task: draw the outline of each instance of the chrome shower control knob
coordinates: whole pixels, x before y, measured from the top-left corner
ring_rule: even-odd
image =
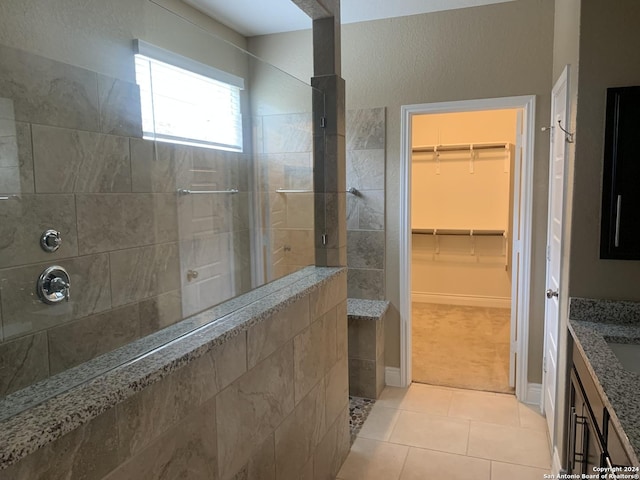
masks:
[[[63,267],[59,266],[51,266],[44,270],[37,281],[37,294],[44,304],[55,304],[64,301],[69,301],[71,284],[69,275]]]
[[[40,244],[44,251],[49,252],[54,252],[59,249],[60,245],[62,244],[62,240],[60,232],[52,229],[44,231],[40,240]]]

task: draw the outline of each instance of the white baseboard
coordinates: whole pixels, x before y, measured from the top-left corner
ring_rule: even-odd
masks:
[[[484,296],[462,295],[456,294],[450,295],[433,293],[419,292],[412,292],[411,296],[412,302],[416,302],[453,305],[501,308],[511,308],[511,299],[508,297],[494,297]]]
[[[397,387],[401,387],[402,383],[401,381],[400,368],[392,367],[385,367],[385,382],[387,386]]]
[[[542,384],[528,383],[526,392],[525,397],[522,401],[524,403],[537,406],[539,410],[541,406],[542,396]]]

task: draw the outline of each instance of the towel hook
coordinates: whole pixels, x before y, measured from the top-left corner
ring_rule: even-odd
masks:
[[[565,139],[567,143],[574,143],[574,133],[572,133],[563,128],[562,124],[562,120],[558,119],[558,125],[561,131],[565,133]]]

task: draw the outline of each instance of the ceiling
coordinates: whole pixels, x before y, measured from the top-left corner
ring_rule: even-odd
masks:
[[[311,28],[311,20],[290,0],[182,0],[197,9],[214,18],[247,37],[307,29]],[[341,11],[342,23],[351,23],[462,8],[505,2],[514,0],[341,0]]]

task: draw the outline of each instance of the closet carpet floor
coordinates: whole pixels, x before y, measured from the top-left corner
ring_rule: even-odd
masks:
[[[510,322],[510,309],[445,305],[414,302],[412,306],[412,373],[414,382],[467,389],[506,393],[513,393],[508,381],[509,365]]]

